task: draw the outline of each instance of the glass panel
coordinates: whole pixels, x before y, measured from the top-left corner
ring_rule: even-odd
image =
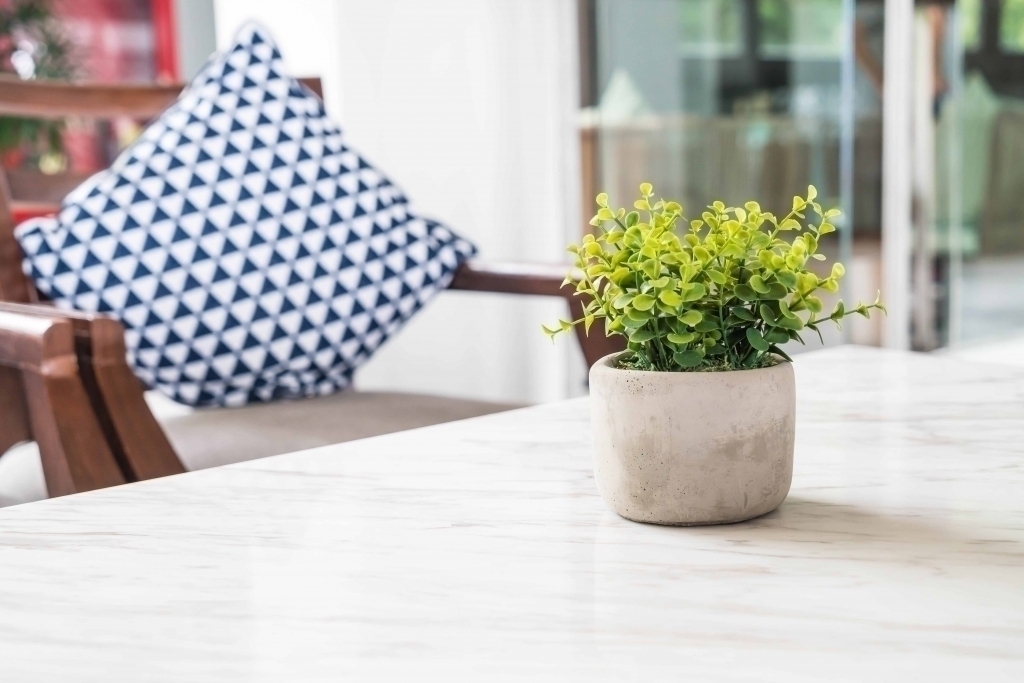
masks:
[[[960,24],[962,45],[964,49],[973,51],[980,47],[981,39],[982,0],[962,0],[960,4]]]
[[[1024,3],[1020,0],[981,0],[982,13],[976,7],[977,0],[958,0],[955,11],[962,26],[972,21],[971,13],[979,13],[988,21],[998,19],[999,45],[953,55],[953,98],[940,123],[939,151],[945,146],[950,152],[940,155],[940,176],[948,171],[949,196],[957,203],[949,205],[952,265],[950,283],[953,293],[952,315],[955,329],[950,342],[978,343],[1005,337],[1024,338],[1024,168],[1019,161],[1024,157],[1024,53]]]
[[[1024,52],[1024,0],[1003,0],[999,24],[1000,44],[1003,50],[1010,52]]]
[[[758,12],[761,42],[761,53],[768,56],[797,57],[839,57],[842,43],[842,3],[834,0],[758,0]]]
[[[707,58],[733,56],[741,54],[743,50],[742,37],[742,0],[693,0],[679,4],[680,32],[679,55],[689,57],[702,57]]]
[[[753,198],[768,210],[786,214],[794,196],[815,184],[822,204],[850,209],[852,193],[842,193],[842,155],[852,155],[852,125],[844,124],[844,97],[853,111],[852,49],[843,54],[842,45],[852,45],[852,21],[843,21],[844,7],[853,16],[851,0],[594,0],[594,25],[596,68],[593,79],[595,106],[584,113],[583,135],[587,218],[591,215],[593,191],[607,191],[617,205],[631,206],[640,182],[653,182],[658,195],[680,201],[689,216],[717,199],[736,206]],[[869,105],[861,117],[880,132],[880,108]],[[833,259],[840,252],[838,234],[825,247]],[[844,69],[851,75],[847,93],[843,89]],[[863,297],[874,299],[876,282]]]

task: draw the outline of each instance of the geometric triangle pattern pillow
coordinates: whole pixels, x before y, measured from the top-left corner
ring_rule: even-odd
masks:
[[[281,55],[265,30],[248,24],[228,50],[215,56],[174,103],[107,169],[89,179],[66,198],[57,216],[25,222],[15,233],[25,254],[24,267],[40,292],[63,308],[110,314],[124,323],[130,364],[144,383],[188,405],[232,405],[330,393],[350,384],[354,370],[436,293],[447,287],[460,263],[475,253],[473,246],[439,223],[414,215],[401,191],[347,144],[338,126],[326,116],[320,99],[283,71]]]

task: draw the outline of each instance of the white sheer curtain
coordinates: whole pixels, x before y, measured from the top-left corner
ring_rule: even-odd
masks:
[[[578,82],[577,21],[575,0],[245,0],[215,0],[218,45],[227,44],[236,27],[248,18],[261,21],[275,34],[292,74],[322,76],[327,110],[338,119],[354,144],[402,186],[419,212],[442,220],[478,244],[483,260],[563,261],[565,243],[576,236],[579,224]],[[360,389],[397,389],[520,402],[553,400],[582,392],[583,362],[569,337],[552,346],[540,332],[540,324],[564,313],[559,301],[449,292],[440,296],[356,375]]]

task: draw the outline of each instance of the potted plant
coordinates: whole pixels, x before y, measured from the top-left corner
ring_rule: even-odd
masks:
[[[823,211],[811,186],[806,197],[795,197],[791,211],[780,219],[752,202],[734,208],[715,201],[697,220],[685,221],[679,203],[652,199],[652,185],[644,183],[633,211],[609,208],[607,194],[597,196],[598,212],[591,223],[597,230],[572,247],[579,273],[566,278],[587,301],[582,318],[544,330],[552,336],[603,317],[607,333],[626,336],[628,350],[602,358],[591,370],[590,379],[596,480],[601,495],[614,511],[630,520],[673,525],[715,524],[742,521],[770,512],[783,502],[791,485],[795,420],[795,389],[792,365],[781,344],[800,339],[805,330],[820,334],[819,325],[856,313],[868,317],[871,309],[885,310],[879,300],[847,309],[841,300],[825,315],[818,291],[837,292],[845,268],[836,262],[824,278],[808,268],[810,260],[825,260],[818,250],[820,237],[831,232],[838,210]]]

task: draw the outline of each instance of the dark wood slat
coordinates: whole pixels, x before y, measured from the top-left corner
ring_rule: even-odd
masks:
[[[58,209],[65,196],[87,179],[92,174],[86,173],[73,173],[45,174],[38,170],[24,169],[5,169],[8,191],[15,209],[47,210],[54,211]]]
[[[33,439],[29,425],[23,385],[20,371],[14,368],[0,366],[0,456],[15,444]]]
[[[170,105],[180,94],[185,84],[152,85],[73,83],[57,81],[33,80],[25,81],[10,75],[0,75],[0,114],[46,118],[61,118],[69,116],[80,116],[94,118],[128,117],[142,119],[154,118]],[[322,85],[319,78],[300,78],[299,80],[322,99]]]
[[[561,286],[569,267],[555,264],[489,264],[473,261],[464,263],[456,273],[450,288],[457,290],[525,295],[558,296],[567,301],[572,319],[582,318],[584,299],[575,295],[573,286]],[[581,325],[575,331],[587,364],[592,365],[606,355],[625,350],[625,339],[619,335],[606,336],[603,321],[596,321],[588,335]]]
[[[459,290],[563,297],[572,291],[570,287],[562,288],[562,284],[568,271],[568,267],[555,264],[517,264],[509,263],[491,264],[472,261],[463,264],[456,273],[449,288]]]
[[[22,271],[22,251],[13,234],[12,200],[4,171],[0,167],[0,301],[28,302],[33,300],[34,288]]]

